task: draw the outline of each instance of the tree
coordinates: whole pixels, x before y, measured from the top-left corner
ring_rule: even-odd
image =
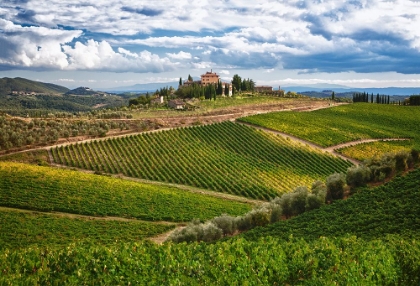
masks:
[[[334,102],[335,98],[335,93],[333,90],[331,97],[331,98]]]
[[[236,73],[233,77],[232,82],[232,84],[234,88],[236,91],[240,91],[241,90],[241,86],[242,82],[241,77],[237,74]]]
[[[193,81],[193,79],[189,73],[188,77],[188,81]]]
[[[182,78],[183,77],[180,77],[179,82],[179,86],[182,86],[183,85]]]
[[[330,201],[342,199],[344,195],[344,187],[346,182],[345,179],[345,175],[341,173],[336,173],[328,177],[326,182],[327,188],[327,200],[332,200]]]

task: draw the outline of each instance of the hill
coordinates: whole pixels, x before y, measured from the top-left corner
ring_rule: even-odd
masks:
[[[80,95],[84,96],[101,95],[107,95],[106,93],[93,90],[87,87],[78,87],[78,88],[71,90],[70,90],[64,94],[69,95]]]
[[[49,94],[61,94],[65,93],[69,91],[69,89],[65,87],[53,84],[40,82],[17,77],[18,78],[6,78],[0,78],[0,96],[8,95],[14,92],[18,94],[26,93]]]
[[[322,236],[335,237],[340,237],[348,235],[354,235],[368,240],[384,238],[389,234],[396,234],[409,238],[420,238],[420,198],[420,168],[404,176],[401,176],[382,186],[370,189],[362,189],[356,194],[346,200],[342,200],[309,212],[304,213],[291,219],[273,224],[263,228],[257,228],[242,235],[248,239],[257,239],[262,237],[271,236],[287,240],[292,236],[296,238],[302,238],[306,240],[315,240]]]
[[[314,181],[325,178],[333,172],[344,171],[349,167],[351,163],[318,150],[291,142],[282,137],[260,131],[250,127],[228,121],[223,123],[151,133],[83,144],[78,144],[52,149],[52,154],[55,163],[75,167],[114,174],[122,173],[127,176],[158,181],[182,184],[258,199],[268,199],[290,191],[300,185],[310,186]]]
[[[242,118],[239,120],[290,134],[304,139],[324,147],[331,146],[343,143],[362,139],[381,138],[412,138],[412,147],[418,148],[420,143],[420,129],[418,123],[420,120],[420,108],[416,106],[385,105],[366,103],[357,103],[355,104],[342,105],[327,109],[318,110],[311,112],[280,112],[256,115]]]
[[[386,185],[372,190],[364,190],[354,197],[302,215],[293,219],[249,232],[242,237],[236,237],[214,243],[166,244],[160,246],[145,242],[108,244],[74,243],[62,249],[56,248],[29,247],[12,252],[6,250],[0,251],[0,264],[3,268],[0,278],[0,282],[7,284],[24,281],[28,284],[90,284],[94,281],[99,284],[115,285],[119,284],[194,285],[405,285],[418,285],[420,269],[418,261],[420,253],[420,242],[413,237],[418,237],[419,227],[419,197],[420,171],[417,170]]]

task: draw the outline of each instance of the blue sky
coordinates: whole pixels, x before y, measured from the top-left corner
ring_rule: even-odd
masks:
[[[254,79],[259,84],[279,86],[325,83],[358,87],[386,87],[391,86],[420,87],[420,1],[408,0],[383,1],[375,0],[334,1],[324,0],[294,0],[288,1],[258,0],[250,1],[228,0],[181,0],[173,1],[85,0],[81,1],[59,0],[1,0],[0,5],[0,77],[24,77],[69,86],[112,87],[154,82],[177,82],[180,77],[197,76],[211,69],[219,74],[227,81],[235,74]]]

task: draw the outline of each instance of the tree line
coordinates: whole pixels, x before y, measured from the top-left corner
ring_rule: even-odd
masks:
[[[373,93],[370,96],[368,93],[364,92],[362,93],[354,93],[353,96],[353,102],[362,102],[382,104],[390,104],[390,96],[388,95],[379,95],[379,92],[375,97]]]

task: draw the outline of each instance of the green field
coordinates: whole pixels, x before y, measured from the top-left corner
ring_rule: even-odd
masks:
[[[420,146],[420,107],[408,106],[386,105],[362,103],[357,103],[309,112],[281,112],[257,115],[239,119],[242,121],[258,125],[290,134],[309,141],[324,147],[337,145],[338,144],[361,139],[376,138],[411,138],[415,139],[415,147]]]
[[[329,174],[344,171],[352,164],[348,162],[307,146],[297,145],[281,137],[228,121],[224,123],[152,133],[67,146],[52,149],[52,155],[56,163],[79,168],[114,174],[123,174],[127,176],[165,182],[183,184],[256,199],[269,199],[283,193],[292,191],[296,187],[302,185],[310,186],[316,180],[325,179]]]
[[[113,216],[133,218],[154,221],[162,220],[179,222],[184,221],[189,221],[195,218],[202,219],[208,219],[226,213],[238,215],[250,210],[251,206],[247,204],[207,196],[178,189],[156,185],[144,184],[74,171],[49,168],[8,162],[0,162],[0,206],[4,206],[24,209],[44,211],[57,211],[78,214],[101,216]]]
[[[352,237],[334,239],[325,237],[311,242],[306,242],[301,239],[293,239],[287,242],[270,237],[253,242],[240,239],[212,244],[199,243],[157,246],[149,243],[116,244],[111,246],[101,245],[72,244],[64,248],[30,248],[17,251],[0,251],[0,284],[5,285],[180,285],[418,285],[420,268],[418,261],[420,253],[420,242],[412,240],[406,240],[394,235],[384,240],[366,241]]]
[[[307,212],[286,221],[270,225],[265,228],[257,228],[243,235],[249,239],[257,239],[262,237],[271,236],[287,239],[291,236],[312,240],[316,239],[322,236],[338,237],[349,234],[368,239],[374,239],[384,237],[388,234],[396,234],[410,238],[420,238],[420,168],[404,176],[395,178],[394,180],[382,186],[371,189],[362,189],[356,194],[346,200],[342,200],[313,211]]]
[[[63,217],[51,214],[27,213],[0,209],[0,249],[12,249],[32,247],[35,245],[47,247],[58,246],[63,247],[73,242],[91,241],[97,244],[110,244],[116,241],[133,242],[168,231],[174,227],[174,225],[167,225],[138,221],[98,220],[87,218],[73,218]]]
[[[169,243],[159,246],[148,242],[130,243],[97,244],[87,241],[70,244],[65,247],[31,247],[14,250],[4,249],[0,251],[0,284],[66,284],[152,284],[161,285],[165,284],[202,285],[208,284],[229,285],[241,285],[247,283],[253,285],[301,285],[418,285],[420,281],[420,244],[417,240],[420,226],[419,213],[419,197],[420,168],[383,186],[372,189],[364,189],[352,197],[301,215],[290,220],[255,229],[241,236],[210,244],[205,243],[175,244]]]

